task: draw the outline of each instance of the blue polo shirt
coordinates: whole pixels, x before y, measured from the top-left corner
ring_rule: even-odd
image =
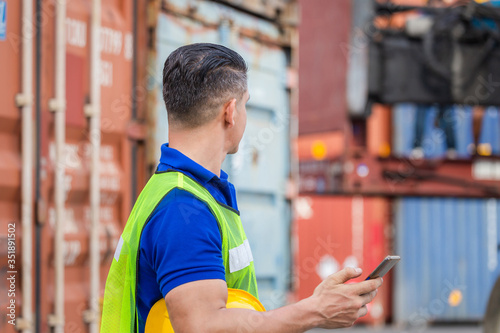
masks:
[[[196,198],[188,192],[178,189],[174,189],[164,197],[153,212],[141,235],[139,255],[139,264],[136,301],[138,309],[140,332],[144,332],[145,322],[150,309],[159,299],[163,299],[168,292],[179,285],[199,280],[212,279],[220,279],[225,280],[225,272],[223,263],[221,237],[216,219],[211,213],[207,205]],[[228,176],[222,169],[220,177],[209,171],[180,152],[164,144],[161,148],[161,157],[157,172],[172,170],[179,171],[194,179],[204,186],[216,200],[237,210],[236,196],[234,187],[228,180]]]

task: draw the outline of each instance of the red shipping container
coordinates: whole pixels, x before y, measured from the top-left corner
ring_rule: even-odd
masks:
[[[354,280],[358,282],[364,279],[382,260],[386,255],[390,254],[390,204],[389,199],[374,197],[309,196],[302,196],[296,200],[296,214],[297,218],[294,229],[295,243],[295,260],[294,271],[295,293],[297,299],[303,299],[310,296],[318,284],[329,275],[346,267],[360,267],[364,270],[361,278]],[[375,325],[381,325],[389,319],[392,311],[390,301],[391,281],[390,272],[384,279],[384,285],[380,288],[376,297],[368,306],[368,314],[357,322]]]
[[[299,2],[301,9],[301,16],[299,30],[299,131],[299,135],[338,130],[343,131],[345,126],[347,113],[346,90],[347,58],[351,25],[351,1],[347,0],[303,0]]]

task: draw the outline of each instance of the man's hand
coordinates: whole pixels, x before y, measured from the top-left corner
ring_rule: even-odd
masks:
[[[336,273],[331,275],[320,284],[316,288],[310,299],[315,306],[320,316],[318,327],[325,328],[333,328],[350,327],[360,317],[366,315],[367,311],[366,304],[372,301],[376,294],[378,289],[382,284],[382,278],[375,279],[353,284],[343,284],[346,282],[361,275],[362,269],[346,268]]]
[[[382,282],[380,278],[353,284],[343,284],[349,280],[360,276],[361,270],[357,271],[353,268],[347,268],[330,276],[317,287],[312,296],[297,303],[266,312],[260,312],[244,309],[226,308],[227,295],[227,286],[224,280],[202,280],[184,284],[173,289],[166,295],[165,299],[170,318],[175,331],[181,333],[202,332],[206,333],[227,332],[270,333],[301,333],[315,327],[330,328],[350,327],[356,319],[366,314],[366,305],[375,297],[377,288],[381,286]]]

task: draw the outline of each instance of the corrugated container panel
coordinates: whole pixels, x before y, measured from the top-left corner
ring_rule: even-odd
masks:
[[[299,29],[299,41],[300,45],[299,54],[299,134],[305,134],[338,130],[344,130],[347,112],[346,89],[347,62],[350,43],[349,37],[351,28],[351,2],[347,0],[301,0],[301,17]]]
[[[361,267],[364,272],[361,278],[353,281],[362,281],[390,252],[390,224],[390,202],[384,198],[325,196],[302,196],[297,199],[295,209],[297,218],[294,230],[294,237],[296,243],[294,273],[297,299],[302,299],[310,296],[318,284],[329,275],[345,267]],[[382,324],[391,316],[390,296],[391,286],[390,272],[384,279],[384,284],[375,299],[368,307],[369,314],[358,321],[373,324]]]
[[[409,156],[414,146],[414,142],[416,134],[417,108],[416,104],[403,103],[394,105],[392,110],[393,114],[393,145],[392,150],[395,155],[404,156]],[[431,106],[426,109],[424,124],[424,132],[422,140],[422,145],[424,152],[426,158],[435,158],[444,157],[446,150],[446,136],[444,130],[438,127],[437,112],[436,107]],[[450,121],[453,125],[456,143],[456,149],[458,157],[465,158],[469,157],[470,146],[473,142],[472,125],[472,108],[468,106],[454,106],[452,119],[446,117],[446,121]],[[494,135],[488,135],[487,138],[483,135],[484,140],[491,140]],[[498,134],[499,130],[498,125],[496,130],[491,130]],[[487,122],[487,115],[483,120]]]
[[[498,244],[500,244],[500,200],[490,199],[414,198],[414,197],[398,199],[395,206],[396,252],[402,258],[395,275],[394,304],[395,321],[406,322],[413,326],[423,325],[430,321],[458,321],[481,320],[484,315],[490,291],[500,273]]]
[[[64,233],[63,253],[65,269],[64,291],[65,323],[64,328],[65,332],[88,331],[88,325],[84,319],[84,311],[88,309],[90,292],[89,251],[90,209],[89,199],[91,138],[88,121],[84,115],[84,105],[88,102],[90,86],[90,6],[87,0],[68,1],[66,24],[66,142],[64,149],[65,159],[65,218],[62,222]],[[100,183],[101,197],[100,220],[100,294],[103,294],[106,277],[117,242],[130,211],[131,193],[130,177],[131,171],[130,142],[127,134],[130,116],[132,77],[132,54],[133,50],[131,0],[121,1],[103,1],[102,10],[100,82],[101,88],[101,166]],[[19,109],[15,105],[15,94],[20,93],[20,59],[22,52],[19,42],[21,22],[20,2],[10,1],[8,5],[7,35],[14,39],[7,41],[0,40],[0,72],[8,76],[10,80],[0,80],[0,98],[4,104],[0,111],[0,153],[3,157],[0,175],[1,243],[7,230],[7,223],[16,223],[17,255],[16,259],[17,271],[16,304],[21,305],[22,290],[20,286],[21,276],[28,270],[21,266],[21,243],[28,240],[21,239],[20,204],[20,179],[21,161]],[[50,332],[48,316],[54,312],[54,295],[56,287],[54,280],[54,250],[53,237],[55,232],[54,183],[55,153],[53,113],[48,110],[48,101],[54,97],[54,26],[55,14],[53,6],[44,7],[41,67],[42,71],[40,132],[41,136],[41,187],[42,205],[40,210],[41,248],[33,247],[33,312],[35,308],[35,253],[40,254],[41,332]],[[14,327],[4,320],[6,308],[2,304],[0,326],[1,332],[14,332]],[[6,271],[6,253],[0,252],[1,271]],[[0,291],[7,295],[3,282]],[[9,300],[2,297],[1,304]],[[22,314],[18,307],[17,316]]]
[[[159,148],[161,144],[167,142],[168,137],[166,112],[161,93],[161,74],[164,61],[173,50],[187,43],[206,42],[223,44],[239,52],[245,60],[249,68],[248,83],[251,98],[247,106],[247,126],[237,154],[227,156],[222,168],[229,174],[231,182],[235,185],[243,224],[252,247],[261,301],[268,310],[285,304],[290,278],[289,230],[290,222],[290,206],[284,195],[290,168],[289,114],[290,110],[286,86],[286,77],[287,59],[283,48],[241,36],[236,32],[241,28],[250,28],[266,36],[275,37],[279,35],[278,27],[264,20],[240,12],[213,2],[200,2],[197,8],[197,14],[212,25],[207,26],[194,19],[168,13],[161,13],[158,19],[157,38],[157,114],[156,138],[155,147]],[[182,9],[187,5],[182,1],[168,1],[169,5]],[[229,29],[222,19],[231,17],[233,28]]]

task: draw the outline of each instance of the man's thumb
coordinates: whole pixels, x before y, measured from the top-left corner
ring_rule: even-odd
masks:
[[[346,282],[351,279],[355,278],[361,275],[362,271],[361,268],[357,268],[347,267],[340,271],[331,275],[330,278],[337,284],[342,284]]]

